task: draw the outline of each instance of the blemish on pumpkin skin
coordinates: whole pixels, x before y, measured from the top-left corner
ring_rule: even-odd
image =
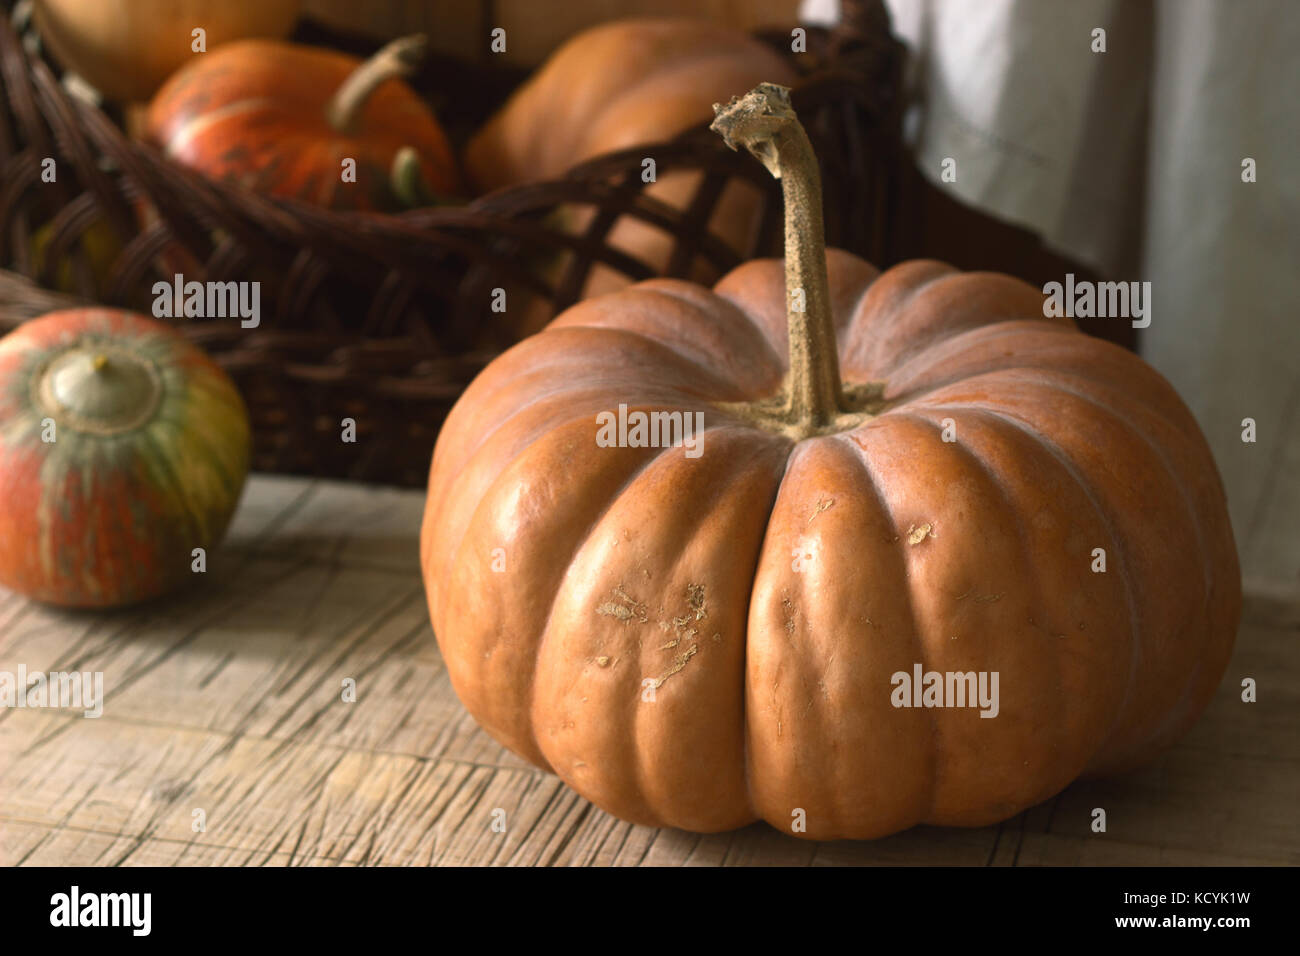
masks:
[[[686,597],[687,609],[685,614],[673,618],[669,621],[658,621],[661,631],[667,632],[671,630],[676,633],[676,639],[662,647],[666,649],[676,646],[683,637],[690,638],[699,634],[698,629],[690,626],[692,619],[698,621],[707,618],[707,608],[704,584],[687,584],[686,589]]]
[[[907,534],[907,538],[909,545],[915,546],[919,544],[928,537],[936,537],[931,523],[927,522],[917,526],[909,526]]]
[[[604,668],[610,666],[610,657],[601,655],[595,659],[598,666]]]
[[[708,615],[705,586],[701,584],[689,583],[685,588],[687,612],[667,620],[655,621],[661,632],[674,634],[672,639],[659,646],[658,650],[669,651],[677,648],[685,641],[698,638],[700,632],[691,622],[705,620]],[[645,604],[637,601],[619,587],[612,592],[625,603],[610,602],[597,608],[597,613],[611,614],[627,622],[648,623]],[[651,686],[656,689],[671,677],[680,672],[700,650],[699,640],[674,657],[665,673],[651,681]],[[716,643],[722,640],[719,632],[712,635],[712,640]]]
[[[778,668],[778,676],[773,680],[770,691],[770,710],[776,715],[777,733],[778,740],[782,735],[782,730],[783,724],[782,720],[783,710],[779,697],[779,690],[781,682],[780,675],[780,668]]]
[[[675,658],[667,671],[661,676],[653,680],[651,685],[655,690],[662,686],[668,679],[681,671],[699,650],[699,644],[693,644],[687,650]]]
[[[597,615],[611,616],[625,623],[644,623],[648,621],[647,608],[645,604],[628,595],[621,585],[614,588],[611,593],[616,599],[597,606],[596,611]]]
[[[695,620],[702,620],[706,618],[707,612],[705,601],[705,590],[703,585],[697,584],[687,584],[687,600],[688,608],[694,612]]]
[[[809,526],[816,517],[821,513],[829,509],[834,503],[834,499],[823,499],[819,498],[816,507],[806,523],[805,527]]]

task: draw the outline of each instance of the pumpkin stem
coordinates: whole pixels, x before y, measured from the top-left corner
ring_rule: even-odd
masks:
[[[414,208],[425,207],[439,204],[440,198],[433,190],[424,174],[419,153],[412,147],[407,146],[400,149],[395,156],[390,172],[390,189],[399,202],[406,208]]]
[[[408,76],[416,71],[427,55],[428,41],[425,35],[417,34],[394,40],[382,48],[353,71],[339,88],[326,106],[327,121],[334,130],[343,135],[355,135],[358,131],[360,116],[369,97],[387,80],[400,76]]]
[[[789,341],[789,369],[785,385],[784,422],[799,434],[815,434],[834,424],[847,409],[841,383],[825,253],[820,174],[812,145],[791,106],[788,88],[764,82],[748,93],[723,106],[716,103],[712,129],[722,135],[729,148],[746,147],[783,184],[785,268]]]
[[[152,419],[163,397],[164,388],[159,371],[149,358],[121,349],[106,350],[102,345],[77,343],[53,358],[31,381],[33,404],[65,427],[88,434],[111,436],[140,428]]]

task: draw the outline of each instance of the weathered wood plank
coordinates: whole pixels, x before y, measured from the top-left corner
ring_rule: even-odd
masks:
[[[261,475],[253,477],[227,539],[226,548],[240,554],[250,551],[281,556],[310,557],[334,565],[385,568],[405,574],[419,574],[418,538],[424,509],[424,494],[405,490],[321,480],[309,484],[296,479]]]
[[[261,853],[154,837],[140,844],[138,839],[70,828],[55,828],[46,825],[6,821],[0,829],[0,865],[51,866],[103,866],[104,861],[125,857],[124,866],[280,866],[297,865],[346,866],[350,864],[324,858],[294,860],[289,853]]]
[[[499,747],[473,723],[454,696],[430,629],[418,574],[399,575],[383,568],[317,564],[307,557],[249,555],[235,577],[213,576],[182,598],[143,611],[103,616],[76,614],[30,605],[9,613],[0,638],[0,668],[102,670],[110,717],[131,721],[226,732],[328,740],[339,745],[432,758],[444,756],[486,764],[523,767],[525,763]],[[343,679],[356,681],[356,703],[342,701]]]
[[[1278,866],[1280,861],[1272,858],[1210,853],[1200,849],[1193,850],[1153,846],[1147,843],[1129,843],[1113,839],[1065,837],[1052,834],[1041,834],[1028,841],[1021,851],[1017,865],[1022,866],[1250,866]]]
[[[0,710],[0,864],[425,865],[778,865],[965,864],[970,865],[1300,863],[1300,832],[1293,806],[1300,773],[1300,664],[1295,653],[1298,617],[1275,601],[1249,605],[1234,659],[1208,714],[1185,740],[1147,769],[1112,780],[1084,782],[1000,826],[971,830],[920,828],[875,842],[812,844],[762,825],[706,836],[634,826],[612,818],[502,748],[476,727],[455,698],[428,624],[416,546],[423,501],[418,493],[257,476],[251,483],[226,546],[210,556],[209,571],[185,594],[138,609],[104,614],[64,613],[0,591],[0,670],[102,670],[107,698],[102,718],[89,720],[61,710]],[[1241,701],[1241,679],[1258,681],[1258,703]],[[1091,810],[1107,809],[1107,833],[1091,832]],[[356,681],[356,701],[342,699],[344,678]],[[191,830],[196,808],[207,814],[203,833]]]

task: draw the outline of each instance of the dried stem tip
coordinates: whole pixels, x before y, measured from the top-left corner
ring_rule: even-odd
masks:
[[[770,83],[760,83],[755,89],[741,96],[733,97],[727,105],[714,104],[715,119],[709,128],[720,134],[727,146],[734,150],[744,146],[767,168],[774,178],[781,179],[782,173],[775,144],[775,136],[799,121],[791,105],[789,88]]]
[[[790,426],[811,434],[834,423],[846,408],[840,377],[826,263],[820,175],[813,148],[792,107],[789,88],[763,82],[753,90],[723,106],[715,106],[715,119],[711,126],[731,148],[746,147],[782,184],[785,220],[785,264],[789,350],[789,370],[785,386],[785,419]]]

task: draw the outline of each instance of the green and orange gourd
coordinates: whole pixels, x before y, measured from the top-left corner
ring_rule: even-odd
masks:
[[[76,607],[108,607],[134,603],[166,593],[194,574],[195,548],[210,549],[220,540],[236,507],[249,465],[250,431],[246,409],[232,382],[209,358],[167,326],[125,311],[89,308],[46,315],[24,324],[0,341],[0,585],[51,604]]]

